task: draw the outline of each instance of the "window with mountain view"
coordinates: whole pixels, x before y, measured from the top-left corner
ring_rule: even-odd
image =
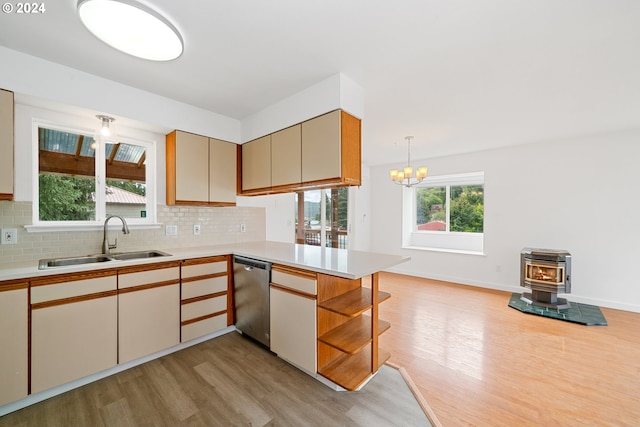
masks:
[[[347,224],[348,220],[348,187],[307,191],[296,193],[296,243],[337,248],[347,248],[348,242]]]

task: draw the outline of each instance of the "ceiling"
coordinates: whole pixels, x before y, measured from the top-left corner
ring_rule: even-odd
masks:
[[[206,1],[140,0],[166,16],[182,33],[186,47],[180,59],[163,63],[146,61],[115,51],[86,31],[76,13],[77,0],[46,2],[46,13],[35,15],[1,14],[0,19],[0,45],[240,120],[337,73],[342,73],[365,89],[365,114],[363,120],[363,162],[372,165],[406,161],[405,135],[413,135],[412,158],[426,158],[599,132],[640,127],[640,0],[329,0],[210,0]]]

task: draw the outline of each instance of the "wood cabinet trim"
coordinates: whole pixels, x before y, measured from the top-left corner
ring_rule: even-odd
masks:
[[[150,289],[173,285],[179,285],[181,281],[177,280],[168,280],[170,281],[159,282],[141,285],[131,287],[123,288],[118,289],[118,294],[123,294],[133,292],[142,291]]]
[[[0,281],[0,292],[3,292],[23,289],[27,289],[29,286],[29,281],[22,279],[18,279],[14,280]]]
[[[117,274],[118,270],[114,268],[110,269],[98,270],[62,274],[58,274],[30,279],[30,283],[31,287],[44,286],[53,284],[71,282],[81,280],[86,280],[104,277],[113,276]]]
[[[227,291],[222,291],[216,293],[204,295],[184,300],[181,301],[181,305],[185,305],[194,303],[199,302],[205,300],[217,298],[223,296],[227,297]]]
[[[204,275],[199,276],[187,277],[182,278],[182,283],[184,284],[192,282],[204,280],[212,278],[223,277],[228,275],[228,273],[226,272],[221,272],[219,273],[215,273]]]
[[[280,272],[297,276],[308,279],[317,280],[318,273],[313,272],[295,267],[292,267],[280,264],[272,264],[272,270],[276,270]]]
[[[280,291],[284,292],[301,297],[316,301],[317,299],[316,295],[314,295],[302,292],[283,286],[273,283],[271,283],[270,286],[271,288],[280,290]]]
[[[51,307],[75,303],[96,299],[114,296],[118,295],[116,290],[97,293],[84,295],[71,297],[67,298],[59,299],[36,303],[30,305],[31,310],[36,310]]]
[[[191,319],[185,320],[181,322],[181,326],[185,326],[190,324],[195,323],[215,317],[226,314],[228,310],[224,310],[201,316]]]
[[[176,136],[177,132],[175,129],[174,131],[166,135],[166,144],[165,148],[166,160],[166,205],[176,205]]]
[[[117,269],[117,273],[120,275],[150,271],[158,270],[168,268],[174,268],[180,266],[180,261],[167,261],[151,264],[142,264],[129,266],[125,267],[121,267]]]
[[[204,264],[211,263],[227,261],[230,255],[221,255],[217,256],[186,259],[182,261],[182,265],[185,266]]]

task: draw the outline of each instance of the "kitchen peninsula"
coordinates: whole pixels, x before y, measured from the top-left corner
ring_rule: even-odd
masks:
[[[291,363],[335,389],[358,390],[390,356],[378,347],[378,336],[389,328],[389,324],[378,318],[378,304],[390,296],[378,289],[378,272],[407,261],[409,257],[266,241],[245,243],[216,245],[187,248],[162,248],[171,255],[163,257],[52,268],[40,270],[35,262],[0,269],[0,303],[10,297],[15,323],[24,333],[0,330],[0,341],[11,338],[18,344],[13,355],[4,355],[13,366],[4,363],[0,369],[0,378],[10,377],[16,386],[17,394],[0,400],[1,415],[144,362],[234,330],[233,305],[232,255],[240,255],[273,263],[271,286],[272,351]],[[28,395],[29,386],[26,367],[37,348],[27,345],[33,338],[33,324],[25,322],[34,310],[65,310],[79,304],[104,300],[107,322],[112,322],[119,317],[107,300],[129,298],[156,290],[163,292],[177,314],[170,333],[175,335],[171,345],[166,345],[134,360],[124,362],[122,356],[89,374],[69,378],[40,393]],[[223,281],[226,289],[211,291],[209,295],[180,300],[187,286],[207,286],[212,280]],[[203,306],[208,301],[223,301],[223,306],[210,314],[185,318],[186,308]],[[66,276],[104,284],[89,291],[87,286],[74,287],[73,294],[55,293],[65,285],[69,285]],[[33,289],[50,288],[54,296],[51,301],[33,301]],[[215,326],[197,334],[184,332],[195,322]],[[108,335],[116,350],[120,332]],[[122,277],[133,283],[130,288],[121,288]],[[197,277],[187,277],[187,268],[200,272]],[[217,266],[215,270],[205,270],[209,266]],[[0,342],[3,348],[12,343]],[[120,277],[114,289],[115,277]]]

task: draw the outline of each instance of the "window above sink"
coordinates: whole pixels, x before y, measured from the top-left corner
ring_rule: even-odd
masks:
[[[105,143],[91,130],[67,124],[34,121],[32,130],[37,168],[34,172],[33,189],[34,198],[33,211],[33,224],[25,227],[29,231],[93,230],[99,228],[108,215],[118,215],[124,217],[133,228],[158,228],[156,217],[156,151],[155,142],[132,138],[120,133],[116,143]]]

